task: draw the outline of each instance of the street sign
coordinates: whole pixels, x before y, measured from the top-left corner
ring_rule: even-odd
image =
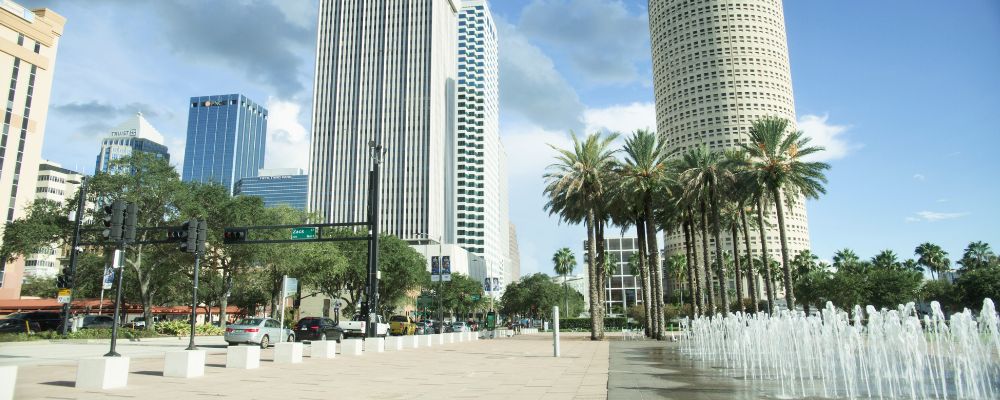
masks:
[[[472,301],[476,301],[480,300],[480,296],[478,295],[472,295],[471,298]]]
[[[71,289],[59,289],[57,298],[57,302],[60,304],[65,304],[70,302],[72,292]]]
[[[115,272],[115,268],[111,266],[105,266],[105,268],[102,283],[102,289],[107,290],[112,288],[114,283]]]
[[[289,296],[297,291],[298,287],[298,282],[297,278],[293,278],[285,276],[283,285],[284,291],[284,295],[285,297]]]
[[[291,240],[310,240],[318,238],[318,227],[304,227],[302,228],[293,228],[291,232]]]

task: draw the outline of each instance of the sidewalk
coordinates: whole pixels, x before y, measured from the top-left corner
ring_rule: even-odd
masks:
[[[367,354],[357,357],[339,355],[331,360],[304,359],[303,364],[273,364],[273,348],[262,352],[261,368],[254,370],[225,370],[225,354],[208,354],[205,377],[187,379],[162,377],[163,358],[131,359],[128,388],[110,391],[87,391],[74,388],[76,364],[22,366],[19,370],[16,393],[18,399],[54,398],[77,399],[101,399],[113,396],[172,400],[206,396],[246,399],[270,399],[281,398],[304,399],[352,398],[369,399],[510,399],[607,399],[609,355],[608,342],[591,342],[586,334],[562,334],[561,358],[552,358],[551,335],[518,335],[512,338],[458,343],[392,352]]]

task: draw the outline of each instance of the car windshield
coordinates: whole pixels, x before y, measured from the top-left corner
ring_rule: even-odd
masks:
[[[243,319],[238,320],[237,325],[259,325],[264,320],[261,318],[243,318]]]
[[[303,319],[298,322],[297,325],[304,326],[302,325],[309,326],[314,326],[319,325],[320,321],[319,319],[315,318],[311,318],[307,319]]]
[[[23,318],[27,315],[24,313],[15,313],[7,316],[3,319],[13,320],[14,319],[25,319]]]
[[[390,322],[406,322],[406,317],[404,316],[394,316],[390,318]]]

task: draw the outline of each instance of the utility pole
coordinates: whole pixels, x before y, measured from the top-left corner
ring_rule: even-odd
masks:
[[[120,315],[124,268],[126,251],[130,238],[134,241],[135,231],[135,223],[137,210],[134,204],[127,205],[124,201],[119,199],[114,201],[111,205],[104,208],[106,215],[104,219],[107,229],[102,233],[106,238],[117,244],[113,264],[119,269],[116,293],[115,311],[109,352],[103,356],[107,357],[121,357],[116,351],[116,346]],[[132,223],[129,229],[130,233],[125,233],[126,218]],[[129,215],[125,216],[126,208]]]
[[[367,286],[367,297],[365,314],[368,321],[366,337],[376,337],[377,331],[378,289],[378,247],[379,231],[378,227],[380,214],[379,201],[379,169],[383,147],[374,141],[369,142],[372,169],[369,173],[369,207],[368,211],[369,233],[371,238],[369,242],[369,248]]]

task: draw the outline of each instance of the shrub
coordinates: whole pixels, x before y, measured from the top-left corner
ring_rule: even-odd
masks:
[[[171,321],[161,322],[154,325],[156,332],[162,335],[177,336],[186,336],[190,334],[190,323],[185,321],[177,320],[175,321]],[[195,334],[199,336],[216,336],[221,335],[225,332],[222,328],[208,324],[196,325]]]
[[[589,331],[591,322],[590,318],[560,318],[560,330],[566,330],[579,329]],[[622,317],[616,317],[610,318],[604,318],[604,326],[606,330],[615,329],[621,329],[626,327],[626,318]]]

